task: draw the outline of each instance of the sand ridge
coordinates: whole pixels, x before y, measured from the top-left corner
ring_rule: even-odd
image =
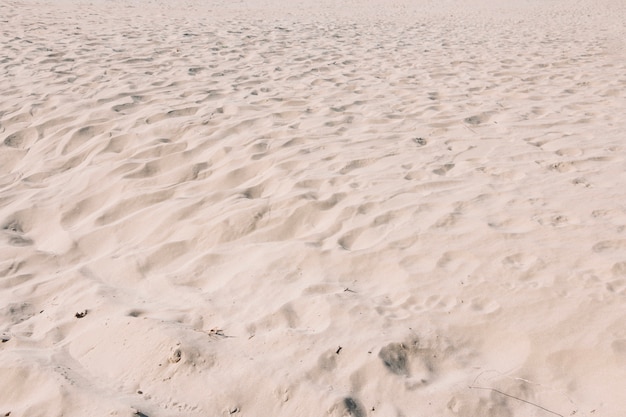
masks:
[[[623,204],[626,64],[623,40],[625,9],[618,1],[530,1],[506,5],[495,1],[297,2],[287,6],[271,1],[226,2],[102,1],[27,1],[2,3],[0,79],[0,199],[0,415],[25,416],[123,415],[128,416],[284,415],[595,416],[623,416],[626,346],[622,306],[626,292],[626,209]]]

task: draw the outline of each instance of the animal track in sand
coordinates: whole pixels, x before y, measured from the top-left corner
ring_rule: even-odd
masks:
[[[592,246],[592,250],[597,253],[615,252],[616,251],[626,249],[626,239],[619,240],[608,240],[599,242]]]
[[[471,310],[477,313],[484,314],[491,314],[499,311],[501,307],[497,301],[493,300],[483,297],[478,297],[471,300],[469,304]]]
[[[368,417],[363,406],[359,400],[353,397],[345,397],[342,401],[343,407],[348,414],[353,417]]]
[[[606,289],[611,292],[621,294],[625,292],[626,290],[626,280],[624,279],[616,279],[606,283]]]
[[[441,176],[446,175],[449,171],[455,167],[455,164],[453,163],[448,163],[432,171],[434,173]]]
[[[380,349],[378,357],[387,371],[403,380],[405,389],[409,391],[428,386],[432,383],[448,369],[453,369],[457,367],[459,362],[464,362],[468,360],[468,352],[456,348],[447,338],[439,336],[424,339],[412,336],[404,342],[395,342],[387,344]]]
[[[551,213],[543,213],[538,215],[533,216],[532,219],[542,226],[548,225],[554,227],[563,227],[572,224],[578,223],[575,219],[569,218],[563,214]]]
[[[486,122],[490,119],[490,114],[486,113],[481,113],[481,114],[470,116],[464,119],[465,123],[470,125],[477,126]]]
[[[561,148],[555,152],[557,155],[562,156],[573,157],[582,155],[584,152],[582,149],[578,148]]]
[[[38,131],[34,128],[27,128],[11,134],[6,137],[3,142],[5,146],[22,149],[30,147],[34,143],[38,140],[39,136]]]
[[[576,179],[572,180],[572,184],[580,186],[587,188],[590,188],[592,185],[584,178],[580,178],[580,177],[578,178],[574,178]]]
[[[392,343],[382,348],[378,355],[387,369],[394,374],[404,376],[409,376],[410,372],[409,369],[407,349],[402,343]]]
[[[19,221],[14,219],[9,221],[2,226],[2,230],[8,235],[8,242],[11,246],[22,247],[26,246],[30,246],[34,244],[33,240],[25,236],[25,233],[23,229],[23,225]]]

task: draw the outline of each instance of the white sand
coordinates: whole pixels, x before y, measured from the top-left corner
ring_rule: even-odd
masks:
[[[536,0],[296,1],[148,1],[0,1],[0,416],[296,416],[623,417],[626,412],[626,5],[622,0]]]

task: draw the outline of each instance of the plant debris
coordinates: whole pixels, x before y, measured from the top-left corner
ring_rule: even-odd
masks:
[[[79,318],[83,318],[88,314],[88,310],[83,310],[85,311],[75,313],[75,317],[81,319]]]

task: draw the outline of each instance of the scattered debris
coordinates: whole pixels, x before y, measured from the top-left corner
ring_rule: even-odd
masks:
[[[336,351],[336,354],[339,354],[342,349],[342,346],[339,346]]]
[[[417,145],[421,146],[425,146],[427,144],[427,140],[426,139],[419,137],[415,137],[417,138],[413,138],[413,140]]]
[[[88,313],[88,309],[84,310],[85,311],[75,313],[75,317],[81,319],[79,318],[84,318]]]
[[[355,293],[357,292],[347,287],[344,289],[344,292],[350,292]]]
[[[229,336],[225,335],[223,330],[218,328],[213,328],[207,332],[211,336],[218,336],[223,337],[227,337]]]

